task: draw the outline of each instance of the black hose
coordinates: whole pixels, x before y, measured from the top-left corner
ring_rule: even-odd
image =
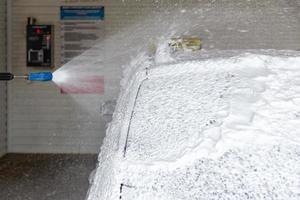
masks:
[[[0,73],[0,81],[9,81],[14,79],[14,75],[10,73],[8,73],[4,72],[6,73]]]

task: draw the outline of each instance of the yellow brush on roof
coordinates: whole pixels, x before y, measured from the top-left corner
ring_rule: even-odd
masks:
[[[184,38],[172,38],[169,43],[169,45],[172,49],[173,51],[184,50],[194,51],[201,50],[202,46],[202,43],[200,38],[194,37],[186,37]]]

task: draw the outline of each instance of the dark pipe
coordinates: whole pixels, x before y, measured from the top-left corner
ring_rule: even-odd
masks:
[[[14,75],[10,73],[0,73],[0,81],[9,81],[14,79]]]

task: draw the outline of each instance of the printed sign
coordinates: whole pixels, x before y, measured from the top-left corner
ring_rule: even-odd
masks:
[[[91,21],[85,20],[87,21],[62,21],[60,31],[61,29],[61,64],[65,64],[81,54],[81,57],[86,57],[92,54],[98,54],[91,49],[95,44],[103,39],[104,35],[104,30],[103,21],[95,21],[91,20]]]
[[[104,6],[61,6],[61,21],[60,25],[61,37],[61,64],[66,64],[74,59],[77,59],[82,62],[84,60],[90,60],[90,56],[91,57],[97,56],[99,52],[98,47],[94,45],[103,39],[104,35]],[[62,93],[67,94],[104,94],[104,78],[100,75],[93,74],[95,75],[83,76],[85,78],[78,78],[77,76],[76,80],[69,80],[68,83],[64,83],[59,85]]]
[[[61,10],[60,15],[61,20],[104,20],[104,6],[61,6]]]

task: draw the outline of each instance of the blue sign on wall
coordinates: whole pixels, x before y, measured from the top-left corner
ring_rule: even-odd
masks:
[[[61,10],[60,15],[61,20],[103,20],[104,18],[104,6],[61,6]]]

